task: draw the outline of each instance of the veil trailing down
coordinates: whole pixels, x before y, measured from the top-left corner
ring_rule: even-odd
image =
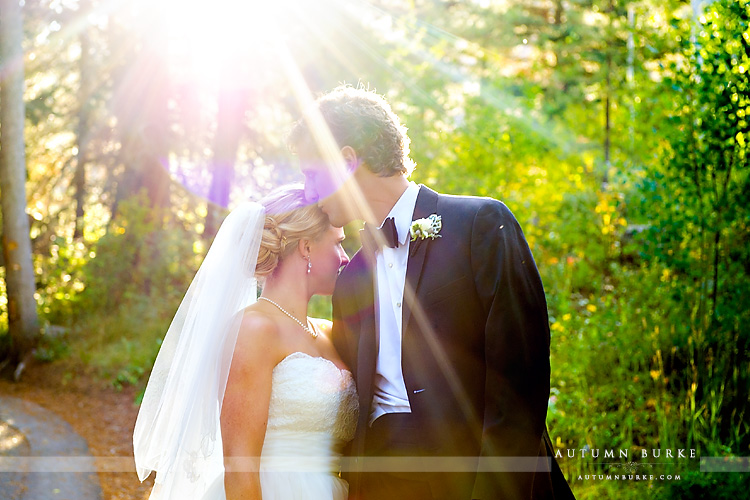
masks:
[[[155,484],[150,499],[182,499],[189,498],[224,499],[224,461],[220,422],[221,408],[237,337],[244,309],[257,301],[257,282],[254,276],[266,210],[259,203],[245,203],[232,210],[222,224],[205,258],[180,305],[163,341],[146,389],[134,430],[134,448],[136,468],[141,482],[156,470]]]

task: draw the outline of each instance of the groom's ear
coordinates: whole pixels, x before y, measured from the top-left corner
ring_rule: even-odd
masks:
[[[349,173],[353,173],[359,165],[359,160],[356,151],[350,146],[344,146],[341,150],[341,154],[344,161],[347,169]]]

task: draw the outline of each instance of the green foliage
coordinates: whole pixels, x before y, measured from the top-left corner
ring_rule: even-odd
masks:
[[[120,387],[124,384],[136,384],[142,381],[142,377],[149,372],[156,358],[161,341],[168,328],[170,319],[165,319],[167,305],[142,301],[138,304],[130,304],[119,309],[113,313],[102,311],[89,315],[73,329],[78,341],[72,345],[73,354],[87,366],[92,367],[100,377],[111,382],[116,387]]]
[[[332,307],[330,297],[318,296],[314,296],[311,300],[309,307],[308,313],[309,317],[322,318],[330,320],[332,316]]]
[[[121,204],[118,218],[112,223],[108,233],[99,240],[93,250],[96,256],[86,267],[86,289],[81,299],[84,309],[90,308],[107,311],[112,311],[123,305],[156,299],[158,304],[172,304],[183,296],[199,262],[193,250],[194,236],[169,220],[161,221],[159,215],[153,214],[145,196],[141,194]]]
[[[44,362],[50,362],[67,357],[70,352],[70,347],[67,332],[57,332],[51,333],[49,324],[42,332],[42,335],[36,347],[35,359]]]
[[[177,219],[170,217],[162,219],[150,209],[143,196],[139,195],[121,204],[119,216],[110,226],[109,232],[97,241],[91,252],[92,257],[82,269],[82,279],[86,286],[79,298],[72,335],[73,352],[76,357],[118,386],[124,383],[136,383],[149,372],[170,322],[202,258],[193,248],[199,236],[182,227]]]
[[[425,74],[418,88],[431,90],[431,107],[414,105],[416,127],[409,123],[414,156],[419,166],[413,177],[445,192],[493,196],[506,202],[522,223],[545,283],[552,324],[552,395],[548,421],[555,444],[563,448],[697,448],[699,455],[746,454],[749,444],[748,401],[750,370],[748,331],[750,256],[746,144],[747,138],[748,2],[714,2],[696,32],[697,50],[693,47],[691,19],[675,4],[634,7],[667,16],[680,15],[672,25],[657,25],[640,9],[633,24],[635,61],[632,95],[622,81],[612,82],[613,162],[607,167],[595,149],[602,136],[596,103],[603,97],[603,65],[596,66],[598,74],[576,75],[572,68],[549,68],[552,77],[539,84],[493,76],[480,79],[479,95],[465,98],[458,110],[446,108],[443,115],[431,109],[435,102],[445,105],[449,101]],[[649,493],[620,485],[573,485],[581,498],[638,498]],[[547,27],[529,24],[522,29],[538,30],[549,44],[556,44],[555,29],[574,34],[577,26]],[[579,460],[567,460],[562,469],[570,475],[599,472],[595,465]],[[614,79],[623,77],[624,47],[610,47]],[[625,11],[616,12],[610,26],[621,30]],[[608,34],[612,39],[627,40],[627,30]],[[574,97],[589,94],[595,101],[583,103]],[[530,78],[545,78],[548,74],[537,68]],[[660,68],[659,79],[645,68]],[[659,31],[661,37],[638,38]],[[556,117],[547,106],[558,106]]]
[[[650,229],[641,234],[642,257],[654,266],[663,265],[670,285],[668,299],[681,306],[690,322],[667,340],[672,348],[663,357],[665,375],[670,381],[669,391],[682,400],[679,412],[686,440],[712,454],[726,449],[743,453],[750,445],[750,404],[747,399],[750,377],[748,351],[750,335],[744,325],[750,318],[750,275],[747,268],[750,212],[746,201],[750,180],[745,139],[750,129],[744,112],[750,105],[750,90],[746,73],[750,65],[750,47],[747,30],[750,19],[750,2],[719,1],[713,4],[700,19],[702,31],[696,37],[696,45],[685,42],[681,58],[671,65],[672,76],[663,82],[663,91],[674,90],[671,104],[666,111],[667,125],[663,130],[669,142],[663,145],[664,164],[654,164],[639,186],[641,211],[650,217]],[[684,40],[689,40],[693,26],[686,22],[677,24]]]
[[[750,487],[750,473],[708,473],[692,471],[681,475],[681,480],[664,484],[653,498],[657,500],[702,500],[708,498],[715,500],[735,500],[741,498],[745,498]]]
[[[38,294],[38,306],[43,320],[48,324],[69,326],[80,306],[81,293],[85,288],[84,269],[93,254],[88,249],[89,245],[82,241],[74,241],[63,238],[55,237],[49,246],[49,255],[34,255]]]
[[[595,196],[587,189],[578,194],[567,191],[559,216],[573,222],[561,242],[540,236],[541,255],[563,256],[566,243],[579,252],[557,262],[554,256],[540,263],[549,298],[553,338],[553,373],[549,425],[561,448],[696,448],[699,456],[746,455],[750,445],[749,403],[750,375],[750,333],[745,326],[749,318],[748,207],[747,123],[743,111],[750,103],[748,90],[750,2],[715,2],[701,20],[703,29],[696,38],[698,50],[689,42],[692,28],[688,21],[674,23],[680,40],[686,41],[665,78],[652,92],[664,95],[659,153],[642,168],[623,171]],[[688,471],[681,480],[660,489],[662,498],[740,498],[747,489],[747,474],[708,474]],[[573,484],[580,497],[638,498],[645,493],[606,484]],[[572,476],[601,472],[595,463],[568,459],[562,467]],[[595,226],[615,237],[597,237]]]
[[[9,353],[12,346],[12,340],[7,327],[0,327],[0,357],[5,357]]]

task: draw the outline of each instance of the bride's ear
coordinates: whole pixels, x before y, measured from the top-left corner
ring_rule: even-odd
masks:
[[[300,239],[298,243],[298,252],[302,258],[308,259],[307,258],[310,254],[310,247],[311,239]]]

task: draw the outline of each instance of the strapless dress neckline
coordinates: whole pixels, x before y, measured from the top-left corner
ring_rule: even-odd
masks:
[[[260,473],[263,500],[346,500],[348,485],[339,476],[341,451],[345,443],[353,438],[358,416],[358,399],[351,371],[339,367],[329,359],[298,351],[285,356],[273,369],[271,392],[266,432],[261,456]]]
[[[288,360],[302,357],[303,358],[307,358],[315,360],[321,360],[326,362],[342,372],[352,373],[347,368],[341,368],[335,363],[331,360],[322,356],[318,356],[309,354],[302,351],[294,351],[283,358],[274,368],[275,371],[279,366],[283,364]]]

